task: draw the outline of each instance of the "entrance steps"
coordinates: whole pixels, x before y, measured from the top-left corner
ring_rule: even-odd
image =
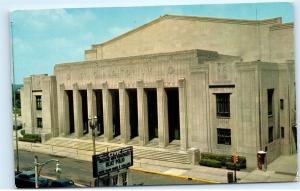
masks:
[[[158,143],[157,139],[152,139],[147,145],[143,146],[138,145],[139,142],[137,137],[133,139],[127,144],[122,144],[118,136],[113,140],[108,142],[104,142],[104,137],[97,137],[96,142],[96,152],[97,154],[108,151],[117,149],[123,147],[129,146],[133,146],[134,160],[149,160],[162,161],[174,163],[185,164],[190,164],[187,152],[185,151],[181,151],[180,147],[176,141],[171,142],[167,147],[163,148],[158,147]],[[49,140],[42,145],[50,146],[49,150],[53,155],[64,156],[75,158],[83,160],[91,161],[91,157],[93,153],[93,149],[92,138],[90,135],[87,135],[79,139],[71,137],[59,137],[53,138]]]

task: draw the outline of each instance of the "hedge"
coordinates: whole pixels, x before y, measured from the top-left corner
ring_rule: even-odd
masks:
[[[22,129],[22,125],[16,125],[18,126],[13,125],[13,130],[18,130]]]
[[[232,163],[233,164],[231,160],[231,155],[221,154],[217,154],[204,152],[202,153],[201,154],[201,160],[214,160],[220,162],[221,166],[225,166],[227,168],[228,165],[228,168],[231,168],[231,164],[227,164],[230,163]],[[246,158],[242,156],[239,156],[239,162],[237,164],[241,170],[246,168]],[[203,165],[208,166],[203,163],[199,165]]]
[[[21,141],[31,142],[35,143],[37,142],[41,142],[41,136],[38,134],[24,134],[22,138],[21,136],[19,139]]]
[[[210,159],[201,159],[199,163],[200,163],[200,165],[212,167],[221,168],[222,166],[221,162],[216,160]]]
[[[230,162],[226,162],[225,165],[226,169],[233,170],[235,169],[234,163]],[[236,170],[240,170],[241,168],[241,166],[238,162],[236,165]]]
[[[23,137],[25,134],[25,129],[22,129],[20,132]]]

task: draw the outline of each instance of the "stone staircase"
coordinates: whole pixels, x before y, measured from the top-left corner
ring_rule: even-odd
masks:
[[[133,140],[127,144],[122,144],[117,141],[106,143],[100,138],[96,140],[96,148],[97,154],[108,151],[117,149],[123,147],[129,146],[133,146],[134,160],[143,160],[143,159],[168,162],[174,163],[185,164],[190,164],[187,152],[181,151],[179,145],[175,143],[171,143],[165,148],[159,148],[158,145],[157,140],[153,140],[149,142],[146,146],[139,146],[137,139]],[[78,139],[70,137],[59,137],[53,138],[43,144],[51,147],[52,154],[60,156],[65,156],[75,158],[82,160],[86,160],[91,161],[91,157],[93,153],[93,147],[92,140],[86,137]]]

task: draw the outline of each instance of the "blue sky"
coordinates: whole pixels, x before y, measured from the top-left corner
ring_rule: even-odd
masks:
[[[282,17],[284,23],[294,21],[294,13],[292,4],[286,3],[261,3],[257,4],[234,4],[212,5],[162,6],[140,7],[89,8],[75,9],[30,10],[15,11],[10,15],[13,22],[13,39],[14,67],[16,83],[22,83],[24,77],[34,74],[41,74],[46,73],[50,75],[53,74],[54,65],[65,62],[84,60],[84,50],[89,49],[92,44],[97,44],[103,42],[153,20],[163,15],[168,14],[184,15],[203,16],[240,19],[264,19],[276,17]]]

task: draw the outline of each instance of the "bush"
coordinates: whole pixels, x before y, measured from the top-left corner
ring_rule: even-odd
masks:
[[[226,169],[233,170],[235,169],[234,164],[235,163],[230,162],[226,162],[225,165]],[[240,170],[241,168],[240,164],[238,162],[236,165],[236,170]]]
[[[206,161],[206,159],[219,161],[223,167],[224,166],[227,167],[226,164],[227,163],[232,163],[231,159],[231,155],[220,154],[208,153],[204,152],[202,153],[201,154],[201,159],[205,159]],[[238,164],[241,169],[247,168],[246,167],[246,158],[242,156],[239,156],[239,160]]]
[[[21,141],[31,142],[35,143],[37,142],[41,142],[41,136],[37,134],[24,134],[22,138],[21,136],[19,139]]]
[[[239,162],[241,169],[245,169],[246,167],[246,157],[240,156],[239,158]]]
[[[22,125],[16,125],[18,126],[13,125],[13,130],[18,130],[22,129]]]
[[[220,168],[222,167],[221,162],[216,160],[210,159],[201,159],[199,163],[200,165],[212,167]]]
[[[25,134],[25,130],[23,128],[20,132],[23,137]]]

